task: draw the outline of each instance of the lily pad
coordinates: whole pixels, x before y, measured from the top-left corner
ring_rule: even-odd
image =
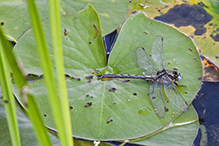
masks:
[[[198,53],[192,41],[188,37],[174,29],[163,24],[152,20],[140,13],[127,20],[123,25],[115,45],[110,55],[108,63],[109,67],[105,69],[106,63],[106,58],[102,39],[100,23],[97,13],[90,4],[85,9],[77,13],[67,15],[62,17],[63,42],[65,69],[65,73],[68,74],[67,83],[72,126],[74,136],[86,139],[95,140],[120,140],[133,139],[152,134],[157,132],[161,133],[160,129],[165,127],[176,119],[182,112],[169,102],[165,104],[169,110],[166,114],[165,118],[161,119],[155,112],[152,104],[148,95],[149,83],[143,80],[131,80],[127,82],[120,80],[97,80],[95,74],[106,73],[137,74],[141,75],[144,70],[139,68],[135,53],[135,49],[140,46],[144,47],[149,55],[153,40],[158,34],[164,37],[164,54],[166,69],[171,70],[176,67],[184,77],[180,83],[186,86],[177,88],[186,101],[190,104],[200,86],[201,82],[198,78],[202,77],[202,68]],[[20,57],[26,69],[26,73],[38,74],[42,74],[39,64],[32,29],[24,34],[14,49],[18,57]],[[43,80],[38,80],[29,84],[35,95],[40,111],[44,117],[44,123],[55,130],[55,126],[46,93],[46,89]],[[193,128],[197,131],[197,116],[193,108],[189,108],[188,112],[194,118],[184,117],[180,117],[180,123],[187,123],[184,121],[194,122]],[[52,52],[49,28],[49,22],[45,21],[43,24],[49,47]],[[16,94],[17,98],[20,95]]]
[[[172,122],[171,122],[164,128],[159,130],[159,132],[153,134],[148,136],[147,138],[142,138],[142,139],[135,142],[134,143],[145,145],[156,146],[164,146],[168,145],[169,146],[173,146],[177,145],[179,146],[192,145],[192,144],[194,140],[194,135],[198,134],[197,133],[197,129],[199,128],[198,120],[193,121],[195,120],[197,116],[193,106],[190,106],[190,109],[192,109],[180,115],[177,119]]]
[[[112,31],[122,23],[126,18],[125,18],[128,12],[128,7],[129,1],[125,1],[119,0],[120,1],[103,0],[105,1],[99,0],[85,1],[77,0],[71,1],[73,0],[61,0],[61,10],[63,15],[69,14],[75,12],[76,12],[82,9],[89,3],[90,3],[95,6],[95,7],[98,11],[100,16],[102,28],[103,30],[103,34],[106,34]],[[29,17],[29,12],[27,6],[27,1],[13,0],[1,0],[0,3],[0,11],[1,9],[0,18],[0,22],[2,26],[4,29],[5,33],[13,37],[17,40],[22,36],[24,32],[31,28],[31,23]],[[49,19],[48,5],[48,1],[42,0],[35,0],[35,2],[37,6],[39,14],[41,17],[42,21]],[[112,23],[107,23],[110,21]]]
[[[106,65],[105,53],[104,48],[99,20],[99,18],[96,12],[93,7],[89,5],[89,6],[79,13],[72,14],[63,16],[62,21],[63,50],[65,65],[65,70],[66,74],[77,77],[78,76],[84,76],[91,72],[96,68],[100,68]],[[26,70],[28,74],[32,73],[33,74],[43,74],[39,64],[39,59],[37,56],[37,52],[33,32],[31,28],[22,36],[20,41],[15,45],[14,51],[22,61]],[[44,33],[48,42],[48,46],[53,59],[52,46],[50,32],[50,25],[49,20],[43,22],[44,28]],[[32,62],[29,61],[32,60]]]

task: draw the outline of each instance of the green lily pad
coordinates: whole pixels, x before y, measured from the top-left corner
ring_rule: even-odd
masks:
[[[126,16],[128,12],[128,7],[129,1],[117,0],[118,1],[104,0],[105,1],[99,0],[85,1],[77,0],[71,1],[73,0],[61,0],[61,10],[64,15],[79,11],[80,10],[84,8],[88,3],[90,3],[95,6],[95,7],[98,11],[100,16],[102,28],[103,30],[103,34],[106,34],[112,31],[122,23],[126,18]],[[0,11],[1,9],[0,18],[0,22],[3,26],[5,33],[11,36],[16,39],[18,39],[22,36],[24,32],[31,28],[31,23],[29,17],[29,12],[27,6],[27,1],[13,0],[1,0],[0,3]],[[37,6],[39,14],[41,17],[42,21],[49,19],[48,5],[48,1],[42,0],[35,0],[35,2]]]
[[[193,142],[195,137],[193,136],[197,134],[197,129],[199,128],[199,124],[198,120],[194,120],[197,116],[196,112],[193,108],[195,107],[191,106],[189,108],[193,110],[188,110],[188,111],[180,115],[177,119],[170,123],[165,127],[159,130],[158,132],[148,136],[149,137],[144,138],[144,137],[139,140],[133,143],[154,146],[164,146],[168,145],[169,146],[173,146],[178,145],[176,146],[192,145]]]
[[[169,110],[166,114],[165,118],[161,119],[155,112],[149,97],[148,96],[149,83],[143,80],[132,80],[128,82],[116,80],[105,81],[97,80],[95,74],[102,72],[108,72],[126,74],[137,74],[141,75],[144,70],[139,68],[134,50],[141,45],[150,55],[153,39],[158,35],[164,36],[164,55],[166,68],[170,70],[177,68],[184,77],[180,83],[187,86],[177,88],[186,101],[190,104],[200,86],[201,82],[198,78],[202,77],[202,68],[198,53],[192,41],[188,37],[174,29],[163,24],[152,20],[140,13],[127,20],[123,25],[115,45],[110,55],[108,66],[111,70],[104,69],[106,62],[104,47],[102,41],[101,29],[98,15],[90,4],[85,9],[77,13],[67,15],[62,17],[63,42],[63,46],[65,66],[65,73],[69,75],[67,82],[69,102],[73,131],[74,136],[86,139],[95,140],[118,140],[135,139],[143,136],[147,137],[154,133],[162,133],[161,129],[174,121],[182,112],[170,103],[165,103]],[[14,49],[18,57],[20,57],[26,69],[26,73],[42,74],[36,53],[36,47],[34,41],[32,29],[24,34]],[[55,130],[55,126],[46,93],[43,79],[30,83],[30,87],[35,95],[40,110],[44,118],[44,123]],[[197,130],[197,115],[192,107],[187,111],[192,119],[187,116],[180,116],[181,121],[179,123],[186,125],[192,123],[196,123],[191,127]],[[49,22],[44,21],[44,28],[49,47],[51,52],[51,44],[49,28]],[[85,78],[89,75],[94,75],[93,77]]]
[[[105,53],[104,48],[99,20],[99,18],[96,12],[92,6],[88,6],[80,13],[66,15],[62,17],[62,27],[63,45],[65,66],[65,70],[66,74],[77,77],[78,76],[84,76],[91,72],[96,68],[100,68],[106,65]],[[27,73],[38,74],[43,74],[39,64],[39,59],[37,56],[37,52],[33,32],[31,28],[22,36],[20,41],[15,45],[14,51],[21,59],[24,64]],[[51,40],[50,31],[50,25],[49,20],[43,22],[44,28],[44,33],[48,42],[48,45],[52,59],[53,57]],[[29,61],[32,60],[32,62]]]
[[[156,36],[161,35],[164,40],[163,44],[165,65],[166,69],[171,70],[177,69],[184,78],[178,83],[186,86],[186,88],[180,87],[179,86],[178,90],[189,104],[197,92],[200,86],[202,74],[202,67],[199,55],[191,39],[174,29],[168,26],[153,20],[147,18],[141,13],[126,21],[122,28],[112,51],[109,58],[109,66],[111,66],[116,74],[136,74],[143,75],[141,73],[146,71],[138,67],[135,51],[138,46],[144,47],[147,53],[150,55],[153,42]],[[146,90],[150,89],[149,88],[149,84],[145,84]]]

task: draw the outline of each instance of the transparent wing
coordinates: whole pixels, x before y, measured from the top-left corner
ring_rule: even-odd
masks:
[[[155,74],[157,73],[157,69],[156,68],[150,59],[145,50],[143,47],[138,47],[135,52],[136,52],[136,56],[138,61],[139,66],[147,71],[146,74],[151,75]]]
[[[177,90],[175,87],[174,83],[171,80],[168,76],[163,76],[162,79],[169,83],[165,84],[164,85],[164,90],[167,97],[170,101],[173,104],[178,108],[183,111],[187,111],[188,107],[188,104],[187,103]]]
[[[162,118],[164,118],[166,113],[165,110],[165,103],[163,97],[162,89],[162,85],[158,82],[155,82],[150,86],[149,91],[149,95],[152,102],[153,106],[156,110],[157,114]]]
[[[164,61],[163,50],[163,37],[159,36],[157,36],[154,41],[153,44],[151,52],[152,56],[153,59],[157,66],[160,71],[164,69],[165,67]]]

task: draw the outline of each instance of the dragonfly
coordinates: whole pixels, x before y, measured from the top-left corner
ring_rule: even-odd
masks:
[[[155,67],[154,63],[153,63],[143,47],[138,47],[135,52],[137,57],[138,65],[147,71],[142,74],[144,75],[137,75],[115,74],[110,74],[98,75],[99,80],[100,79],[105,78],[124,78],[143,79],[147,80],[152,82],[152,83],[149,88],[149,94],[148,94],[151,100],[153,106],[156,112],[159,116],[160,118],[164,118],[168,108],[166,108],[165,103],[163,91],[163,88],[166,95],[166,96],[172,104],[182,111],[184,112],[188,110],[188,105],[184,98],[181,95],[177,90],[175,86],[185,87],[184,85],[180,85],[177,83],[182,77],[182,75],[177,71],[170,71],[165,69],[165,63],[163,53],[163,37],[161,36],[157,36],[154,41],[152,47],[151,53],[151,57],[154,61],[156,65]]]

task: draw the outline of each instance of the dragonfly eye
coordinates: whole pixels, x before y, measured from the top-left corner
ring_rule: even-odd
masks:
[[[177,81],[180,81],[182,77],[180,73],[177,71],[173,71],[173,73],[175,76]]]
[[[177,79],[177,81],[180,81],[182,78],[181,74],[178,74]]]

